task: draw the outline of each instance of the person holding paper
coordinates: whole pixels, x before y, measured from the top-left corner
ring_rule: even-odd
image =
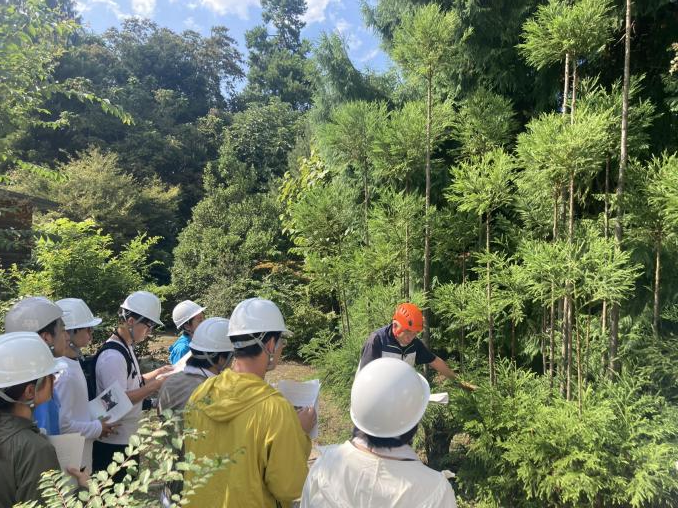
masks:
[[[311,468],[303,489],[301,508],[356,507],[383,508],[457,508],[455,494],[445,474],[431,469],[424,465],[410,445],[429,401],[430,390],[427,381],[406,363],[394,358],[381,358],[370,363],[357,373],[351,392],[350,417],[354,424],[353,438],[340,445],[327,446]]]
[[[8,312],[5,318],[5,332],[31,331],[37,333],[47,345],[55,358],[63,357],[73,352],[69,344],[69,337],[64,325],[62,309],[50,300],[44,297],[28,297],[17,302]],[[59,435],[59,418],[60,402],[56,394],[47,401],[47,402],[37,405],[34,412],[34,416],[39,428],[43,428],[48,435]]]
[[[228,336],[229,326],[229,320],[221,317],[212,317],[202,322],[197,328],[190,344],[190,355],[183,370],[168,376],[159,393],[159,401],[158,408],[160,412],[167,409],[180,410],[184,408],[194,390],[205,380],[217,375],[230,366],[233,359],[233,346]]]
[[[78,433],[86,438],[84,451],[81,466],[92,472],[92,452],[94,439],[101,437],[104,438],[115,432],[118,425],[109,423],[105,420],[94,419],[90,416],[87,386],[86,380],[79,359],[82,354],[81,349],[87,346],[92,340],[93,328],[101,323],[102,319],[94,317],[90,309],[82,299],[68,298],[55,302],[64,312],[64,318],[65,328],[69,335],[70,347],[63,359],[67,363],[67,368],[57,379],[55,385],[55,392],[58,396],[61,405],[59,413],[59,429],[62,434],[73,433]]]
[[[461,388],[473,392],[477,387],[471,384],[459,380],[457,374],[440,358],[431,352],[417,336],[423,329],[424,320],[422,312],[417,305],[407,302],[399,305],[396,309],[391,324],[378,329],[369,336],[362,349],[359,370],[375,359],[385,357],[396,358],[406,362],[411,366],[426,364],[448,379],[458,381]]]
[[[129,413],[118,421],[119,425],[114,431],[105,436],[98,437],[93,444],[93,471],[105,470],[112,461],[115,452],[123,453],[129,442],[130,437],[137,431],[144,399],[157,392],[163,384],[164,378],[160,375],[172,370],[171,366],[162,367],[146,374],[142,374],[134,349],[134,345],[145,340],[156,325],[163,325],[160,320],[161,302],[154,294],[144,291],[138,291],[128,296],[121,305],[119,313],[119,325],[98,353],[95,366],[97,394],[104,392],[117,382],[124,389],[133,406]],[[124,469],[114,476],[114,481],[119,481],[127,474]]]
[[[300,496],[303,484],[308,471],[307,460],[312,446],[308,433],[314,426],[316,418],[314,408],[305,408],[298,413],[284,397],[264,380],[266,372],[276,367],[289,332],[279,309],[272,301],[257,298],[252,298],[239,303],[233,311],[229,325],[229,335],[234,347],[235,360],[233,367],[207,380],[196,389],[188,403],[189,409],[185,416],[186,425],[206,434],[206,439],[186,440],[186,453],[193,452],[197,458],[217,454],[233,454],[234,462],[225,469],[217,472],[189,498],[189,507],[270,508],[281,506],[287,507]]]
[[[38,334],[31,332],[13,332],[0,335],[0,506],[5,507],[13,506],[18,503],[41,499],[38,489],[41,474],[46,471],[60,469],[55,449],[45,436],[41,434],[33,419],[33,411],[36,406],[51,399],[54,375],[66,369],[65,362],[54,358],[49,348]],[[82,474],[76,469],[68,469],[82,487],[86,486],[87,476]]]
[[[170,361],[171,364],[177,364],[181,358],[189,352],[191,343],[194,333],[199,325],[205,320],[204,312],[205,308],[190,300],[185,300],[175,306],[172,313],[172,318],[177,330],[181,331],[181,334],[175,343],[169,347]]]

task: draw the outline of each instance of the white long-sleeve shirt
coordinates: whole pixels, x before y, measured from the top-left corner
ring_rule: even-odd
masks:
[[[112,349],[104,350],[98,357],[95,370],[96,374],[97,394],[99,394],[116,382],[127,392],[141,387],[141,370],[135,353],[132,347],[124,345],[114,334],[107,342],[114,341],[126,346],[131,355],[132,361],[132,371],[128,377],[127,372],[127,363],[122,353]],[[115,433],[105,438],[97,438],[100,442],[119,445],[128,445],[130,437],[137,432],[142,412],[142,401],[138,401],[126,416],[115,422],[120,424]]]
[[[88,393],[86,380],[80,364],[78,360],[67,358],[63,358],[68,365],[68,369],[59,375],[55,383],[55,388],[60,402],[59,425],[61,434],[72,433],[79,433],[86,438],[81,466],[87,467],[91,472],[92,460],[92,450],[93,440],[101,434],[102,428],[100,420],[91,418],[88,405]]]

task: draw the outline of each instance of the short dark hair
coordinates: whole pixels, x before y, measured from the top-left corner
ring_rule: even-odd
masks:
[[[191,349],[192,354],[205,355],[209,355],[213,363],[216,364],[222,356],[227,361],[232,354],[232,352],[219,352],[209,353],[195,350]],[[186,362],[187,365],[198,368],[207,369],[211,368],[212,366],[207,359],[201,359],[190,356]]]
[[[355,427],[354,428],[352,433],[353,437],[357,437],[366,440],[371,447],[380,448],[393,448],[405,445],[411,444],[418,429],[418,424],[401,436],[385,438],[372,436]]]
[[[257,356],[262,353],[262,349],[257,343],[243,348],[235,348],[234,354],[235,358],[252,358]],[[262,344],[267,344],[272,339],[279,340],[281,336],[281,332],[266,332],[261,340]],[[232,343],[248,341],[257,337],[257,335],[247,334],[248,335],[231,336],[230,338]]]
[[[51,336],[55,336],[57,324],[60,318],[57,318],[57,319],[53,321],[41,329],[37,332],[39,335],[43,333],[47,333],[51,335]]]
[[[7,396],[15,400],[19,399],[25,391],[26,387],[32,384],[37,384],[37,380],[30,381],[2,389]],[[10,412],[15,403],[13,403],[5,400],[0,397],[0,412]]]

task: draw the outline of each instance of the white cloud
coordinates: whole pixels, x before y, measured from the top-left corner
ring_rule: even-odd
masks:
[[[342,3],[337,0],[307,0],[307,10],[303,18],[303,19],[307,24],[311,24],[317,22],[321,22],[325,21],[325,11],[330,3],[336,2],[340,4]]]
[[[200,5],[215,13],[220,15],[233,14],[242,19],[248,19],[250,7],[259,7],[259,0],[199,0]]]
[[[120,20],[125,19],[131,17],[131,15],[123,12],[119,4],[114,0],[84,0],[76,2],[76,10],[80,13],[85,13],[92,10],[93,6],[97,4],[103,5],[106,9],[113,13],[119,21]]]
[[[353,25],[344,18],[340,18],[336,23],[335,28],[338,33],[345,41],[347,45],[349,50],[353,51],[358,49],[362,46],[363,42],[353,31]]]
[[[152,18],[155,8],[156,4],[156,0],[132,0],[131,4],[134,14],[140,17],[148,18]]]
[[[202,26],[197,23],[196,22],[192,16],[189,16],[189,17],[185,19],[183,24],[187,29],[199,32],[202,30]]]
[[[377,48],[369,52],[365,55],[362,57],[358,59],[361,63],[366,63],[370,61],[376,57],[379,53],[380,50]]]

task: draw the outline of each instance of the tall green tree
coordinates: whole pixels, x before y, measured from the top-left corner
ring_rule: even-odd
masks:
[[[277,97],[297,110],[304,110],[310,107],[313,90],[311,74],[312,64],[307,57],[311,49],[309,41],[301,38],[301,29],[306,25],[302,18],[306,10],[306,0],[262,0],[262,19],[264,23],[249,30],[245,33],[246,45],[249,54],[248,59],[247,85],[242,95],[246,102],[265,101],[271,97]]]
[[[364,238],[365,244],[369,245],[369,234],[368,215],[370,206],[373,166],[371,159],[372,147],[378,137],[378,132],[386,123],[387,113],[385,104],[373,102],[357,101],[345,103],[334,110],[329,121],[316,132],[320,146],[328,152],[327,160],[332,160],[357,173],[362,181],[363,193],[363,216]]]
[[[491,261],[491,225],[494,213],[502,207],[510,203],[512,199],[511,188],[515,170],[515,162],[512,157],[501,149],[495,149],[481,157],[475,156],[452,169],[453,182],[448,189],[448,200],[461,210],[471,212],[485,218],[485,242],[486,268],[485,272],[487,309],[486,313],[488,328],[488,361],[490,382],[493,386],[496,382],[494,335],[495,331],[494,322],[495,317],[492,304]]]
[[[453,51],[455,38],[459,25],[459,18],[452,13],[443,13],[436,4],[422,7],[404,17],[402,23],[395,32],[392,56],[397,63],[401,65],[405,72],[424,80],[426,84],[426,127],[425,174],[426,178],[425,195],[424,260],[423,289],[425,298],[429,297],[431,278],[431,224],[428,211],[431,206],[431,127],[434,102],[433,92],[435,80],[439,78],[450,61]],[[430,314],[427,308],[425,314],[424,342],[428,344],[430,332]]]

